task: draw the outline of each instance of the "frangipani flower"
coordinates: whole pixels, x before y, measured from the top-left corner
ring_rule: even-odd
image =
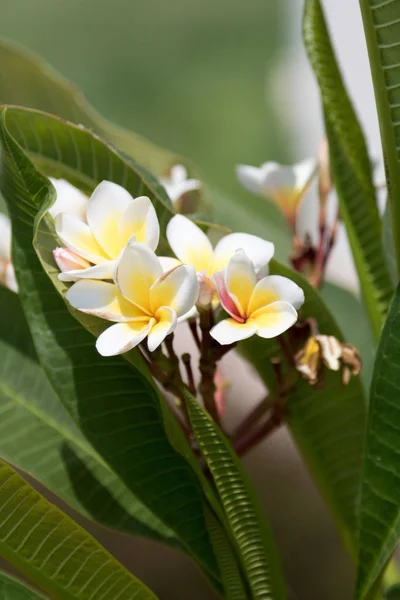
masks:
[[[50,179],[56,191],[57,196],[53,205],[48,211],[52,218],[55,219],[57,215],[64,212],[74,214],[82,220],[86,220],[86,211],[89,199],[86,195],[66,180],[51,178]]]
[[[159,224],[155,210],[149,198],[144,196],[133,199],[131,195],[122,187],[114,183],[103,181],[95,189],[88,203],[86,213],[87,223],[70,213],[61,213],[57,215],[55,223],[58,236],[69,250],[90,263],[89,268],[76,268],[60,273],[59,278],[64,281],[74,281],[81,278],[100,279],[111,279],[116,260],[127,242],[134,236],[136,241],[146,243],[153,251],[157,247],[159,239]]]
[[[199,289],[195,271],[192,266],[180,265],[165,273],[159,260],[153,251],[145,244],[136,242],[129,242],[118,259],[115,270],[115,285],[104,281],[82,280],[71,286],[66,295],[67,299],[74,308],[116,323],[104,331],[97,340],[96,347],[101,355],[110,356],[124,353],[135,347],[147,337],[148,350],[154,351],[175,328],[178,320],[186,315],[193,307],[196,301]]]
[[[257,282],[255,269],[251,261],[243,251],[239,250],[230,261],[227,267],[224,271],[216,273],[213,277],[222,306],[232,316],[216,324],[211,331],[211,336],[223,345],[233,343],[250,337],[254,334],[264,338],[272,338],[281,334],[293,325],[297,319],[296,309],[304,303],[304,294],[301,288],[289,279],[281,276],[274,275],[265,277]]]
[[[13,265],[11,261],[11,223],[9,218],[4,214],[0,214],[0,283],[14,292],[18,293],[18,285],[16,279]]]
[[[163,185],[171,201],[174,205],[178,203],[179,199],[185,194],[191,191],[199,190],[201,187],[201,182],[196,179],[187,179],[187,170],[182,164],[176,164],[171,168],[169,177],[165,177],[160,179],[161,184]]]
[[[265,274],[268,264],[274,253],[274,245],[256,236],[245,233],[236,233],[228,234],[219,241],[214,249],[205,233],[192,221],[182,215],[174,215],[167,227],[167,239],[173,251],[181,262],[193,265],[198,273],[211,277],[215,272],[223,269],[238,249],[243,249],[251,260],[257,273]]]
[[[299,202],[310,184],[316,172],[317,164],[315,159],[308,159],[292,166],[281,165],[275,162],[267,162],[263,164],[258,168],[253,166],[243,165],[238,165],[236,170],[239,181],[245,188],[254,193],[272,200],[280,209],[291,224],[293,224]]]

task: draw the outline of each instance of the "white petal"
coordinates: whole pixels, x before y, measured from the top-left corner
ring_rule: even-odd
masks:
[[[121,295],[115,285],[104,281],[82,280],[76,283],[69,288],[66,294],[66,298],[71,306],[83,312],[108,320],[118,322],[122,322],[134,320],[148,320],[145,314]]]
[[[230,296],[233,300],[242,318],[246,316],[250,299],[256,284],[256,276],[253,264],[244,251],[238,250],[228,263],[225,274],[225,281],[228,292]]]
[[[16,279],[15,272],[13,265],[10,261],[6,264],[5,271],[5,278],[4,282],[6,287],[13,292],[18,293],[18,284]]]
[[[274,252],[274,244],[257,236],[245,233],[233,233],[224,237],[218,242],[214,251],[214,272],[223,269],[238,249],[242,249],[252,262],[257,273],[266,267],[273,256]]]
[[[165,337],[175,329],[177,322],[177,316],[174,310],[168,307],[161,307],[157,312],[155,316],[157,322],[153,326],[148,334],[148,338],[147,343],[149,351],[152,352],[164,341]]]
[[[121,249],[125,245],[134,234],[137,241],[147,244],[151,249],[155,251],[158,245],[159,240],[160,230],[158,219],[155,209],[149,198],[145,196],[141,196],[132,200],[124,212],[119,224],[119,240]]]
[[[163,273],[161,264],[155,254],[147,245],[137,242],[129,242],[118,259],[115,270],[115,281],[123,296],[135,304],[150,315],[153,313],[150,304],[150,288]]]
[[[62,273],[67,271],[87,269],[91,266],[90,262],[68,249],[69,248],[56,247],[53,251],[53,256],[56,263],[58,267]]]
[[[264,176],[263,171],[259,168],[253,166],[247,165],[237,165],[236,170],[237,177],[242,186],[254,193],[258,195],[263,195],[263,186]]]
[[[164,273],[182,264],[178,259],[171,257],[166,257],[162,256],[162,257],[158,256],[158,259],[162,267]]]
[[[193,265],[198,272],[204,271],[208,272],[212,265],[213,257],[213,251],[212,246],[208,238],[205,234],[197,225],[187,218],[182,215],[175,215],[168,224],[167,229],[167,238],[170,245],[177,258],[184,263]]]
[[[296,175],[294,166],[290,165],[282,165],[278,163],[270,161],[263,164],[261,167],[263,174],[263,181],[262,185],[263,191],[263,195],[280,200],[275,196],[281,194],[291,194],[296,188]]]
[[[277,275],[271,275],[259,281],[254,289],[249,306],[249,314],[267,305],[280,300],[288,302],[296,309],[300,308],[304,301],[304,292],[298,285],[291,280],[285,277]]]
[[[196,302],[199,292],[199,285],[194,267],[190,265],[179,265],[179,266],[164,274],[155,282],[150,291],[150,300],[152,312],[155,313],[159,308],[167,306],[172,308],[179,317],[190,311]]]
[[[66,213],[61,213],[56,216],[55,221],[55,227],[59,238],[68,248],[80,256],[95,264],[101,263],[108,260],[103,250],[99,245],[93,235],[88,225],[80,219],[74,215]]]
[[[143,341],[151,328],[151,323],[135,322],[131,322],[129,323],[119,323],[112,326],[105,330],[98,338],[96,343],[96,347],[99,353],[103,356],[113,356],[127,352]]]
[[[53,205],[48,211],[53,219],[59,214],[63,212],[73,214],[86,222],[86,211],[89,199],[85,194],[67,181],[63,179],[59,179],[49,178],[55,188],[56,192],[56,199]]]
[[[8,216],[4,214],[0,213],[0,260],[4,260],[7,261],[11,260],[11,222]]]
[[[196,306],[192,306],[194,307],[186,313],[181,316],[177,319],[177,323],[180,323],[185,321],[189,319],[196,318],[198,315],[199,314],[197,309]]]
[[[180,164],[175,164],[177,165],[172,166],[170,170],[170,181],[174,183],[181,183],[181,182],[186,180],[187,178],[187,170],[184,165]]]
[[[229,318],[220,322],[211,329],[210,334],[214,339],[222,345],[226,345],[246,339],[250,337],[257,332],[257,325],[250,321],[242,323],[238,323],[235,319]]]
[[[109,258],[116,259],[123,247],[120,242],[119,237],[119,228],[122,217],[127,208],[134,200],[127,190],[117,184],[107,181],[102,181],[93,192],[88,205],[87,212],[87,220],[93,234],[98,242],[107,254]]]
[[[108,261],[97,265],[93,266],[86,269],[72,269],[68,271],[61,272],[58,276],[59,280],[66,282],[76,281],[80,279],[91,279],[96,280],[109,279],[113,279],[113,273],[116,261]]]
[[[293,166],[295,178],[295,185],[296,189],[301,191],[305,189],[308,185],[316,172],[317,166],[317,162],[315,158],[309,158],[298,163]]]
[[[251,318],[248,322],[251,322],[255,324],[257,328],[257,335],[267,339],[275,337],[281,334],[291,327],[297,321],[297,313],[294,307],[287,302],[281,301],[277,301],[252,313]]]

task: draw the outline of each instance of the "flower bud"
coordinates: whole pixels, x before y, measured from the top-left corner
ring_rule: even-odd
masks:
[[[61,272],[64,272],[74,270],[80,270],[89,268],[91,265],[88,261],[84,259],[70,250],[66,248],[57,247],[53,252],[54,259]]]
[[[202,273],[198,273],[197,275],[200,288],[198,297],[196,305],[199,310],[206,310],[211,308],[213,297],[215,293],[215,288],[211,280],[207,276]]]
[[[319,150],[318,154],[319,176],[319,195],[321,204],[324,206],[327,200],[327,198],[333,186],[331,177],[330,168],[329,145],[326,137],[324,136],[321,141]]]

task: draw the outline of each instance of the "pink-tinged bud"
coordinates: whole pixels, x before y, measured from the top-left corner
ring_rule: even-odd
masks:
[[[201,310],[205,310],[210,309],[215,291],[215,288],[211,280],[205,275],[201,273],[197,274],[199,285],[199,293],[196,305]]]
[[[321,141],[319,150],[318,154],[319,174],[319,191],[320,201],[322,205],[325,205],[328,196],[333,186],[330,169],[329,145],[326,137],[324,136]]]
[[[217,409],[219,416],[223,415],[225,408],[225,402],[227,390],[231,384],[228,380],[225,379],[221,371],[220,367],[217,368],[214,378],[214,383],[216,387],[215,396],[214,396]]]
[[[89,268],[91,265],[89,262],[70,250],[66,248],[61,248],[59,247],[53,250],[53,255],[56,262],[61,272],[65,272],[73,270],[81,270]]]

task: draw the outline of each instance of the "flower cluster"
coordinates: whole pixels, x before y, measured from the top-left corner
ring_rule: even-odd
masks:
[[[268,275],[268,264],[274,253],[273,244],[253,235],[242,233],[233,233],[225,236],[213,247],[207,236],[193,221],[182,215],[175,215],[168,224],[166,231],[167,240],[176,258],[156,255],[160,234],[160,228],[156,212],[149,198],[144,196],[133,198],[122,186],[103,180],[89,198],[77,191],[71,206],[64,202],[65,195],[58,182],[57,201],[50,210],[58,236],[64,246],[54,250],[54,257],[60,269],[59,279],[68,282],[74,282],[65,295],[73,308],[115,323],[101,334],[96,342],[99,353],[106,356],[124,353],[147,339],[148,351],[153,352],[175,328],[178,322],[196,314],[197,310],[210,310],[220,303],[231,317],[218,322],[209,333],[220,344],[230,344],[256,334],[267,339],[280,334],[293,325],[297,318],[297,310],[304,300],[303,292],[296,284],[284,277]]]

